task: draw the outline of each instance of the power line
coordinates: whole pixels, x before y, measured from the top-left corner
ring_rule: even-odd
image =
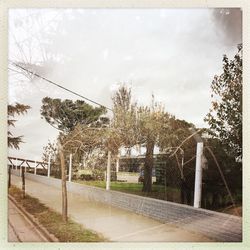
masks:
[[[105,107],[108,110],[113,111],[112,109],[101,104],[82,95],[65,87],[61,86],[61,85],[54,82],[42,76],[40,76],[40,75],[25,68],[17,64],[12,62],[13,65],[31,74],[48,82],[56,86],[73,94],[84,99],[101,107]],[[13,71],[16,71],[10,68],[7,68]]]

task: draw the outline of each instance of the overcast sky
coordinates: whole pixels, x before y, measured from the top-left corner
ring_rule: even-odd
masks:
[[[220,74],[222,70],[222,55],[227,54],[231,59],[237,50],[237,44],[241,42],[241,11],[237,9],[226,10],[214,9],[88,9],[82,10],[44,9],[9,9],[9,60],[19,62],[28,62],[43,66],[43,70],[39,72],[43,76],[111,108],[111,95],[120,83],[126,83],[132,87],[134,99],[144,105],[150,104],[152,93],[156,100],[164,103],[166,111],[199,127],[207,126],[203,120],[210,108],[210,87],[214,74]],[[10,130],[17,135],[23,135],[25,143],[20,146],[20,150],[10,150],[8,155],[40,160],[43,149],[49,140],[53,141],[59,133],[42,119],[40,115],[41,99],[45,96],[76,99],[78,98],[46,82],[39,80],[29,81],[20,75],[9,72],[9,103],[18,102],[29,105],[33,108],[24,116],[17,117],[16,128]]]

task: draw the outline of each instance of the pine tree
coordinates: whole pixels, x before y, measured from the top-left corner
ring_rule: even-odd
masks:
[[[14,105],[8,105],[8,117],[7,124],[8,122],[8,127],[12,126],[15,127],[15,122],[18,121],[12,118],[15,117],[13,116],[27,113],[27,110],[30,109],[30,106],[17,103]],[[8,129],[8,147],[12,148],[19,149],[19,144],[23,142],[22,139],[23,136],[13,136],[13,135]]]

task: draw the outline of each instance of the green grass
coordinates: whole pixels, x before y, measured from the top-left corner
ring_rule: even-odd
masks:
[[[139,177],[139,173],[137,172],[118,172],[117,175],[128,176],[135,176]]]
[[[26,196],[23,200],[21,194],[22,194],[20,189],[14,186],[9,189],[9,194],[14,197],[16,201],[22,205],[26,210],[28,212],[38,219],[38,220],[49,232],[53,234],[58,238],[60,242],[99,242],[108,241],[104,237],[97,233],[90,230],[84,228],[79,224],[75,222],[70,219],[65,223],[62,218],[61,214],[47,207],[43,204],[37,199],[30,196],[26,194]]]
[[[180,192],[178,189],[167,187],[166,188],[162,185],[157,185],[153,184],[152,187],[152,192],[148,193],[142,192],[142,188],[143,184],[141,183],[137,183],[117,182],[111,182],[110,187],[111,190],[117,191],[134,194],[136,195],[145,196],[153,198],[171,201],[180,202]],[[89,181],[75,180],[75,182],[82,184],[93,186],[101,188],[105,188],[107,186],[106,185],[105,181]]]

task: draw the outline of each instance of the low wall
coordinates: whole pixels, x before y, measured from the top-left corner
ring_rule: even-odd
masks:
[[[199,208],[199,209],[186,205],[135,195],[123,193],[122,192],[107,190],[99,188],[76,183],[71,182],[67,182],[67,188],[69,192],[75,193],[86,197],[90,200],[100,202],[131,211],[160,221],[164,223],[170,223],[192,231],[201,233],[216,240],[221,241],[238,242],[242,240],[242,221],[241,217],[221,213]],[[26,173],[26,178],[34,181],[43,183],[57,188],[61,188],[61,180],[53,178]],[[12,173],[19,176],[20,172],[12,169]]]

